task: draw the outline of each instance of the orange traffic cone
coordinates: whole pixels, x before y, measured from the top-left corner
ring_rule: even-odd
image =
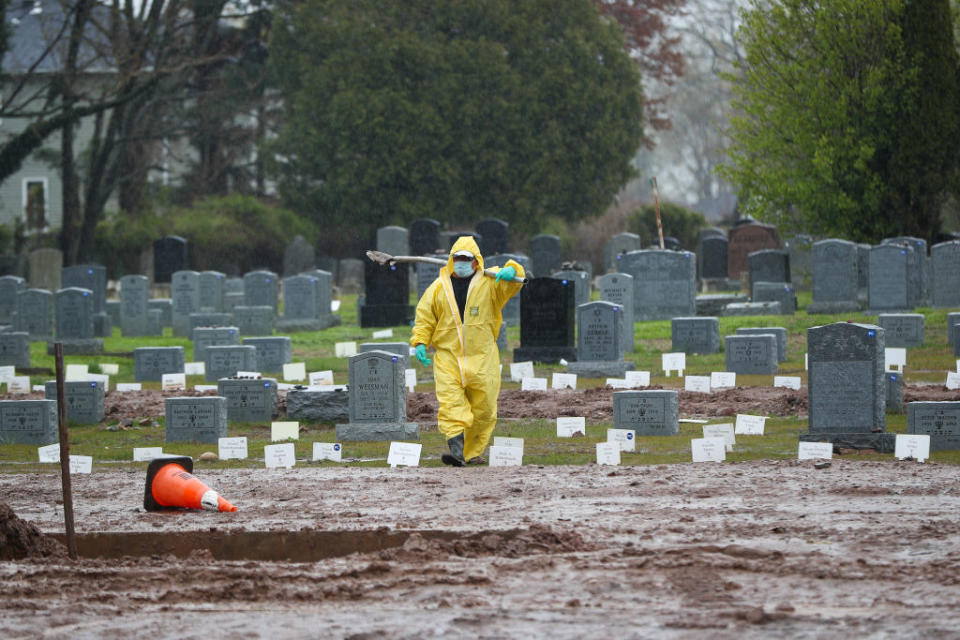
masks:
[[[148,511],[155,511],[164,509],[187,508],[226,512],[236,512],[237,508],[201,481],[192,475],[193,461],[189,456],[164,456],[152,460],[148,466],[144,500],[144,508]]]

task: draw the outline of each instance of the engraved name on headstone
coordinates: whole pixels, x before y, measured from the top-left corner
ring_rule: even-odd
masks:
[[[58,441],[58,414],[56,401],[48,400],[2,400],[0,404],[0,444],[48,445]]]
[[[880,313],[878,317],[878,325],[884,329],[885,347],[909,347],[922,346],[924,339],[924,332],[925,318],[924,314],[904,313],[899,314],[887,313]]]
[[[621,306],[623,310],[623,344],[625,352],[631,352],[635,351],[634,332],[634,308],[633,299],[634,289],[633,278],[629,274],[617,272],[607,274],[598,278],[598,292],[601,300],[613,303]]]
[[[930,435],[930,451],[960,449],[960,402],[954,401],[918,401],[907,403],[907,434]]]
[[[631,429],[639,436],[676,435],[679,431],[678,393],[674,390],[651,390],[649,391],[617,391],[612,394],[614,407],[614,427],[618,429]]]
[[[220,396],[212,397],[178,397],[165,399],[165,439],[167,443],[188,441],[217,444],[219,439],[227,436],[227,399]]]

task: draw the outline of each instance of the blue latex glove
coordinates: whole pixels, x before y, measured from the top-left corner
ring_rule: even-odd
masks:
[[[511,281],[515,279],[516,273],[516,269],[511,266],[506,266],[498,271],[495,278],[495,282],[502,280]]]
[[[426,348],[424,344],[418,344],[415,348],[415,355],[418,360],[424,367],[429,366],[432,362],[427,356],[426,352]]]

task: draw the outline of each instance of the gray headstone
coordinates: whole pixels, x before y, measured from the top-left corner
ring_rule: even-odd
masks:
[[[44,289],[52,293],[62,288],[61,271],[63,264],[63,255],[61,250],[53,248],[40,248],[31,251],[28,258],[29,266],[29,283],[31,288]]]
[[[869,275],[869,257],[872,246],[868,244],[860,243],[857,246],[857,266],[858,300],[865,305],[868,301]]]
[[[597,300],[577,307],[577,328],[578,340],[577,361],[568,363],[568,372],[587,378],[622,377],[626,371],[633,369],[633,364],[624,361],[623,326],[624,309],[621,305]]]
[[[0,366],[13,366],[19,368],[29,368],[31,365],[30,346],[30,337],[28,333],[24,332],[2,332],[0,335]]]
[[[242,344],[255,347],[257,354],[257,361],[260,372],[282,372],[284,364],[290,363],[292,358],[291,341],[289,337],[282,336],[274,337],[251,337],[243,338]]]
[[[163,316],[163,312],[159,309],[148,309],[148,336],[163,336],[163,324],[162,320]]]
[[[43,341],[52,339],[53,333],[53,318],[54,294],[44,289],[29,289],[19,293],[17,299],[17,310],[15,326],[16,330],[28,333],[31,340]]]
[[[94,335],[97,337],[112,337],[112,320],[109,314],[105,311],[94,314],[93,318],[94,326]]]
[[[173,304],[172,299],[164,298],[148,299],[148,310],[156,310],[161,312],[161,327],[172,327],[173,319]]]
[[[700,239],[697,255],[698,259],[699,277],[705,280],[721,280],[727,278],[728,268],[728,239],[724,236],[713,236]]]
[[[204,353],[205,371],[205,379],[209,382],[215,382],[222,378],[236,377],[238,371],[258,371],[258,365],[256,348],[248,345],[225,345],[221,346],[207,346]]]
[[[306,239],[298,234],[286,247],[284,251],[283,262],[283,276],[291,276],[312,269],[315,265],[315,249]]]
[[[64,381],[64,396],[67,418],[70,422],[81,424],[96,424],[103,421],[105,412],[105,391],[104,384],[99,381]],[[45,385],[45,399],[57,402],[57,381],[47,381]]]
[[[693,354],[703,354],[718,353],[720,349],[719,328],[719,320],[715,317],[701,317],[679,317],[671,319],[672,351]]]
[[[317,280],[314,276],[302,275],[296,275],[282,279],[282,284],[284,307],[282,317],[287,320],[316,320],[321,310],[319,306]]]
[[[149,296],[149,280],[146,276],[138,275],[127,275],[120,279],[121,293],[120,323],[122,336],[129,337],[146,336],[149,332],[148,304]]]
[[[509,224],[505,221],[495,218],[488,218],[477,223],[476,228],[477,233],[481,236],[480,248],[482,256],[507,253],[510,251],[509,233]]]
[[[614,427],[620,429],[632,429],[639,436],[675,435],[679,433],[679,414],[678,393],[674,390],[649,390],[647,391],[618,391],[613,393],[614,417]]]
[[[722,316],[749,316],[772,315],[783,315],[781,303],[778,301],[766,301],[764,302],[732,303],[727,304],[723,309]]]
[[[155,240],[153,245],[154,267],[154,282],[161,283],[172,282],[172,277],[176,272],[187,270],[187,240],[178,236],[168,236],[161,239]]]
[[[806,308],[809,314],[823,313],[841,313],[859,310],[858,293],[858,252],[857,245],[849,241],[837,239],[827,239],[813,244],[812,280],[813,292],[813,303]]]
[[[960,312],[947,313],[947,336],[948,344],[952,345],[954,349],[954,356],[960,356]]]
[[[218,395],[227,399],[227,421],[248,422],[270,422],[276,412],[277,398],[277,383],[275,379],[232,379],[226,378],[217,381]]]
[[[205,312],[193,313],[190,314],[189,324],[190,328],[189,337],[193,341],[196,328],[234,327],[232,314],[221,312],[203,311]]]
[[[925,318],[923,314],[906,313],[902,314],[891,314],[879,314],[877,324],[884,329],[885,347],[909,347],[922,346],[924,339],[924,330]]]
[[[506,323],[502,323],[499,330],[496,342],[499,351],[502,352],[506,351],[508,348],[508,342],[507,327]]]
[[[811,285],[812,269],[812,252],[813,238],[806,234],[799,234],[785,241],[784,245],[789,255],[789,263],[791,271],[791,281],[796,288],[809,289]]]
[[[912,310],[913,306],[911,300],[913,296],[910,292],[912,286],[917,285],[913,280],[912,265],[914,264],[913,249],[908,246],[893,244],[886,244],[872,247],[869,252],[868,301],[868,309],[874,312],[881,311],[895,311]]]
[[[302,389],[292,389],[286,393],[286,414],[288,418],[311,424],[345,422],[349,420],[349,392],[337,390],[333,391],[323,391],[306,388]]]
[[[787,329],[783,327],[770,326],[766,327],[745,327],[736,329],[736,335],[748,335],[771,334],[775,335],[777,340],[777,358],[778,362],[783,362],[787,360]]]
[[[562,358],[574,362],[577,358],[574,344],[575,328],[575,296],[573,282],[548,277],[530,279],[521,290],[521,316],[520,347],[514,350],[514,361],[557,362]]]
[[[120,327],[122,325],[121,318],[121,300],[110,300],[108,299],[105,304],[105,309],[110,318],[111,325]]]
[[[442,248],[440,236],[440,230],[441,226],[439,222],[433,219],[420,219],[412,222],[409,231],[409,249],[412,255],[429,255]]]
[[[8,275],[0,277],[0,324],[12,324],[14,314],[16,311],[17,300],[18,294],[26,288],[24,279],[16,276]]]
[[[430,263],[418,263],[415,265],[416,273],[417,299],[421,298],[426,290],[439,275],[441,265]],[[484,261],[487,266],[491,266],[488,261]]]
[[[238,328],[234,326],[229,326],[225,327],[198,327],[193,330],[193,355],[194,361],[205,361],[206,349],[211,346],[228,346],[240,344],[240,332]]]
[[[58,442],[58,414],[56,401],[46,400],[5,400],[0,402],[0,443],[7,444],[48,445]]]
[[[884,331],[880,326],[841,322],[807,329],[809,427],[810,433],[872,433],[874,429],[885,430],[886,389],[884,379]]]
[[[244,294],[244,283],[243,278],[237,277],[229,277],[224,280],[223,289],[224,294],[235,293]]]
[[[930,451],[960,449],[960,401],[920,401],[907,403],[907,434],[930,435]]]
[[[886,399],[885,408],[887,412],[900,413],[904,413],[904,386],[903,373],[896,371],[885,371],[884,375],[886,390]]]
[[[409,344],[405,342],[379,342],[377,343],[360,343],[357,347],[357,353],[366,353],[372,351],[382,351],[398,355],[404,368],[409,368]]]
[[[417,423],[408,423],[406,419],[406,396],[404,382],[404,366],[399,356],[388,352],[375,350],[355,355],[349,359],[349,423],[336,425],[336,436],[338,440],[375,440],[414,439],[418,437]]]
[[[213,397],[178,397],[165,399],[165,439],[167,443],[188,441],[217,444],[219,439],[227,436],[227,401],[225,397],[215,396]]]
[[[105,311],[106,289],[107,280],[106,275],[106,268],[100,265],[92,264],[63,267],[61,274],[62,288],[81,288],[91,290],[93,297],[93,313],[99,313]]]
[[[696,258],[693,253],[652,250],[642,250],[625,254],[620,261],[622,270],[633,277],[634,285],[634,321],[663,320],[675,317],[693,316],[696,312],[695,292]]]
[[[748,302],[748,296],[744,294],[725,294],[715,293],[711,294],[698,295],[696,298],[696,315],[709,317],[723,315],[726,306],[732,303],[742,304]]]
[[[396,256],[410,255],[409,231],[406,228],[398,226],[387,226],[377,229],[376,240],[377,250]]]
[[[560,269],[563,261],[563,249],[561,240],[557,235],[541,234],[531,238],[530,248],[530,254],[532,262],[532,277],[546,277],[551,275],[553,271]]]
[[[766,282],[791,283],[789,253],[783,250],[770,249],[753,252],[748,255],[748,261],[751,291],[755,282]]]
[[[797,302],[797,298],[796,293],[792,284],[777,282],[753,282],[752,301],[757,303],[768,302],[780,302],[780,312],[785,315],[792,315],[796,312]]]
[[[629,274],[616,272],[603,275],[598,280],[599,299],[619,305],[623,308],[623,324],[624,334],[623,343],[625,351],[630,352],[635,351],[634,332],[634,308],[633,297],[634,289],[633,278]]]
[[[907,236],[883,239],[881,244],[891,244],[912,247],[913,253],[909,255],[912,259],[910,270],[911,285],[910,294],[910,307],[914,307],[929,304],[929,292],[930,286],[928,280],[928,253],[926,240],[920,238]]]
[[[269,306],[275,315],[278,307],[279,279],[275,273],[268,271],[261,270],[247,273],[243,277],[246,306]]]
[[[195,271],[176,271],[171,277],[172,313],[172,323],[174,335],[180,337],[189,337],[190,329],[189,320],[190,314],[199,312],[201,307],[200,300],[199,273]]]
[[[224,285],[226,277],[223,273],[216,271],[204,271],[199,274],[198,281],[199,290],[200,310],[219,312],[223,311]]]
[[[273,334],[274,314],[274,308],[265,305],[263,306],[239,306],[234,308],[232,316],[233,320],[233,324],[237,327],[242,335],[251,336],[269,336]]]
[[[585,271],[560,270],[553,273],[551,277],[558,279],[567,280],[571,281],[575,287],[575,300],[578,307],[589,302],[591,295],[591,280],[589,274]]]
[[[781,245],[776,226],[754,222],[747,222],[733,227],[728,233],[728,277],[732,279],[738,279],[741,273],[749,270],[748,261],[748,255],[754,252],[767,249],[779,249]]]
[[[938,243],[931,248],[931,270],[932,304],[936,308],[960,307],[960,239],[948,242]]]
[[[56,294],[56,335],[58,339],[67,340],[82,340],[94,338],[93,314],[94,310],[93,294],[89,289],[71,288],[60,289]]]
[[[346,258],[340,260],[338,265],[337,282],[341,290],[347,293],[358,293],[364,291],[365,266],[364,261],[354,258]]]
[[[246,306],[245,295],[241,292],[231,292],[224,294],[223,312],[232,314],[235,308],[239,306]]]
[[[183,373],[185,364],[184,347],[179,346],[171,347],[139,347],[134,349],[134,378],[136,382],[151,381],[161,381],[163,374],[178,373]]]
[[[608,273],[619,272],[620,268],[619,262],[622,255],[629,252],[642,249],[642,240],[640,236],[636,234],[627,232],[623,232],[612,236],[608,240],[605,245],[605,268]]]
[[[486,268],[495,267],[504,267],[509,260],[513,260],[522,266],[528,278],[531,265],[531,260],[527,255],[507,253],[509,254],[503,254],[493,255],[489,257],[485,257],[484,262]],[[508,301],[502,311],[503,322],[509,326],[518,326],[520,323],[520,295],[514,295]]]
[[[777,346],[777,337],[773,334],[767,333],[752,335],[729,335],[725,337],[725,361],[726,371],[747,375],[754,374],[771,375],[776,374],[778,369]]]

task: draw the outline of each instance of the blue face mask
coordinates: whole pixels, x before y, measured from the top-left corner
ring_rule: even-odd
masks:
[[[464,278],[472,276],[474,272],[474,268],[472,262],[462,261],[455,261],[453,264],[454,273],[459,277]]]

